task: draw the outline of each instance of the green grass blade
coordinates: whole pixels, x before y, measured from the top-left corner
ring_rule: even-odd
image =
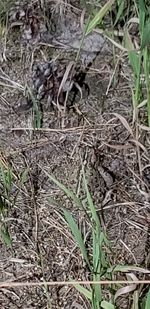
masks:
[[[141,89],[140,79],[141,69],[141,62],[142,64],[141,57],[141,52],[139,55],[135,49],[134,48],[131,38],[127,29],[126,30],[124,36],[124,41],[125,47],[128,51],[128,53],[129,61],[133,71],[135,83],[135,92],[133,95],[133,105],[136,106],[138,105],[140,99]]]
[[[148,291],[146,300],[145,309],[150,309],[150,288],[149,291]]]
[[[103,18],[106,14],[111,8],[112,4],[116,1],[114,0],[109,0],[100,10],[91,21],[90,21],[86,31],[86,35],[90,33],[100,22],[101,24],[101,22]]]
[[[125,29],[124,36],[124,47],[129,51],[130,51],[134,50],[134,46],[131,39],[128,29]]]
[[[82,208],[82,204],[80,200],[73,192],[60,182],[52,175],[51,175],[47,172],[41,167],[40,167],[49,178],[52,181],[59,187],[59,189],[63,191],[68,197],[69,198],[71,198],[74,203],[80,208]]]
[[[9,227],[3,226],[2,226],[0,231],[2,239],[5,244],[10,247],[12,244],[12,240],[9,233],[8,228]]]
[[[106,309],[115,309],[114,305],[106,301],[102,301],[101,304],[101,308]]]
[[[82,294],[88,299],[91,301],[92,301],[92,291],[90,291],[84,287],[79,284],[75,284],[74,286],[76,289],[77,290]]]
[[[99,308],[102,298],[101,286],[98,282],[98,284],[94,284],[93,287],[94,294],[93,295],[93,302],[95,302],[98,308]],[[93,278],[94,281],[99,281],[100,279],[98,275],[94,275]]]
[[[101,239],[101,234],[99,230],[95,229],[97,230],[93,231],[93,270],[96,275],[97,272],[100,276],[100,272],[101,258],[101,252],[102,248],[101,243],[100,237]]]
[[[139,9],[140,11],[145,12],[146,15],[146,13],[145,0],[140,0],[138,1]]]
[[[101,267],[101,262],[100,249],[100,245],[97,241],[97,239],[96,234],[93,241],[93,281],[100,281],[101,277],[100,275]],[[94,301],[98,304],[96,305],[100,305],[100,303],[102,299],[102,293],[100,284],[95,284],[97,285],[93,285],[93,301]]]
[[[32,101],[33,105],[33,119],[34,117],[33,122],[34,128],[41,128],[42,126],[42,113],[40,109],[39,102],[34,96],[32,91],[28,85],[25,87],[27,88],[27,92]]]
[[[145,78],[146,85],[147,97],[147,104],[148,120],[148,124],[150,127],[150,54],[148,50],[148,48],[145,48],[143,52],[143,59],[144,57],[143,63]]]
[[[139,78],[140,74],[141,64],[140,59],[140,55],[137,54],[136,51],[129,51],[128,55],[129,57],[130,64],[132,67],[135,78]]]
[[[101,243],[101,232],[100,221],[96,211],[95,205],[94,204],[90,193],[88,188],[87,181],[85,176],[84,169],[83,170],[83,181],[86,193],[86,195],[88,203],[88,207],[91,214],[92,230],[93,246],[92,244],[93,258],[93,280],[95,281],[99,281],[101,277]],[[101,287],[99,284],[93,286],[93,293],[92,298],[93,308],[99,308],[102,297]]]
[[[139,0],[138,5],[138,9],[139,13],[138,11],[139,17],[139,27],[141,38],[141,42],[142,40],[142,36],[144,32],[144,28],[146,13],[145,2],[143,0]]]
[[[89,24],[90,20],[90,15],[86,23],[85,28],[83,32],[82,39],[81,37],[81,42],[78,50],[77,53],[75,60],[76,64],[78,60],[80,55],[80,52],[82,48],[86,34]]]
[[[150,14],[149,10],[147,10],[145,3],[145,1],[141,0],[139,0],[138,6],[139,8],[139,26],[141,41],[141,50],[148,46],[150,42],[150,34],[149,36],[150,30]]]
[[[91,213],[93,221],[94,221],[96,225],[100,230],[100,221],[95,208],[91,195],[88,188],[87,181],[85,177],[85,174],[83,169],[83,181],[85,189],[88,202],[88,207]]]
[[[145,24],[143,31],[141,43],[141,49],[143,49],[149,45],[150,41],[150,18]]]
[[[135,77],[135,78],[139,77],[141,65],[140,60],[140,56],[136,53],[138,52],[134,50],[134,46],[132,42],[131,38],[127,29],[126,28],[124,35],[124,46],[128,51],[128,53],[130,64],[132,67]]]
[[[114,23],[114,27],[116,25],[120,18],[123,14],[124,9],[125,5],[125,1],[123,0],[119,0],[119,7],[116,18]]]
[[[12,167],[8,166],[8,167],[6,170],[1,164],[0,167],[0,178],[3,184],[3,189],[4,187],[6,197],[9,198],[10,193],[13,181],[13,176]]]
[[[80,249],[81,253],[89,268],[90,270],[91,268],[90,263],[88,257],[88,256],[84,242],[82,238],[82,236],[80,230],[79,230],[77,225],[72,215],[68,210],[64,209],[63,208],[64,215],[67,222],[70,228],[75,240],[77,243]]]

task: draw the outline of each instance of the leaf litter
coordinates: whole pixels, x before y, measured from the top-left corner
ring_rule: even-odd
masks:
[[[144,187],[145,173],[140,177],[137,165],[136,145],[139,146],[143,172],[145,166],[149,166],[149,156],[148,131],[141,130],[138,142],[135,138],[132,124],[132,108],[127,80],[120,78],[116,88],[111,87],[107,96],[105,95],[112,71],[112,51],[107,40],[99,33],[89,33],[81,45],[83,35],[78,16],[67,9],[67,14],[60,17],[55,8],[50,2],[46,1],[53,20],[52,25],[47,25],[47,18],[39,6],[38,1],[29,4],[26,1],[11,8],[8,17],[8,32],[6,54],[7,61],[2,60],[2,68],[9,77],[9,85],[3,78],[0,95],[1,105],[0,109],[1,121],[1,145],[5,160],[12,165],[15,175],[27,174],[23,183],[13,180],[11,191],[15,193],[19,185],[19,192],[14,206],[10,205],[6,220],[11,242],[10,248],[3,244],[0,258],[2,267],[2,280],[29,282],[38,281],[52,281],[89,279],[89,273],[66,225],[58,205],[63,206],[66,210],[66,217],[71,212],[88,244],[89,223],[84,211],[75,206],[76,200],[72,206],[70,199],[66,198],[55,183],[43,174],[39,166],[75,192],[77,185],[84,200],[83,189],[79,182],[81,169],[81,158],[85,163],[85,168],[89,189],[103,224],[102,225],[112,244],[113,255],[110,255],[112,265],[134,265],[130,268],[126,268],[125,273],[136,271],[133,255],[138,263],[137,268],[144,268],[149,248],[148,226],[149,208],[147,195],[141,194],[138,185],[147,194],[147,187]],[[39,308],[48,306],[50,297],[52,308],[73,308],[73,303],[84,308],[90,308],[88,301],[73,288],[65,287],[49,289],[45,287],[45,291],[41,288],[29,288],[13,289],[17,296],[2,292],[2,304],[5,309],[11,304],[11,308],[25,307]],[[116,291],[116,302],[119,308],[129,308],[131,286]],[[34,121],[33,104],[29,104],[31,99],[39,100],[41,116],[41,131],[28,131],[23,128],[33,128]],[[76,53],[81,46],[79,68],[75,67],[74,75],[71,74],[71,64],[75,59]],[[70,96],[65,114],[60,114],[57,105],[57,99],[62,109],[69,88]],[[104,287],[103,291],[107,299],[101,303],[103,308],[111,308],[107,291]],[[33,93],[33,98],[26,96],[26,83]],[[111,185],[110,197],[104,210],[102,206],[110,189]],[[86,118],[91,130],[78,131],[78,127],[87,127]],[[105,61],[110,72],[107,77],[103,69]],[[117,279],[125,279],[124,275],[118,268]],[[66,129],[75,128],[68,134],[62,130],[62,122]],[[140,275],[136,273],[137,279],[149,276],[142,271]],[[28,108],[17,108],[23,106],[23,97],[27,100]],[[1,194],[4,195],[4,187],[0,185]],[[98,69],[99,73],[93,73],[91,68]],[[75,83],[82,89],[82,99],[80,92]],[[71,99],[78,92],[75,101]],[[20,127],[20,131],[10,130]],[[43,129],[55,129],[48,132]],[[139,225],[147,229],[138,229]],[[149,300],[149,294],[147,294],[147,305]],[[77,230],[77,225],[72,226]],[[59,128],[62,132],[58,134]],[[51,201],[56,200],[56,204]]]

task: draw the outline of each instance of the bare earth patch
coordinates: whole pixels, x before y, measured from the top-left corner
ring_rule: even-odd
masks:
[[[64,98],[67,92],[65,86],[61,92],[58,105],[58,94],[61,89],[61,81],[70,62],[75,59],[76,51],[72,49],[66,51],[64,46],[50,46],[50,42],[46,43],[46,38],[43,46],[39,41],[39,31],[43,34],[45,22],[43,12],[34,0],[35,6],[30,5],[28,24],[25,15],[28,10],[20,5],[18,21],[13,10],[8,24],[9,30],[6,38],[1,38],[2,56],[0,68],[0,114],[1,168],[6,169],[11,166],[13,173],[13,178],[9,200],[7,199],[8,212],[5,219],[12,239],[12,246],[8,247],[0,239],[0,264],[1,282],[30,282],[80,280],[89,280],[89,273],[83,261],[81,254],[61,213],[61,205],[72,211],[86,240],[90,227],[86,213],[71,203],[65,195],[48,179],[43,170],[52,174],[63,183],[85,199],[81,182],[82,163],[84,164],[90,190],[101,220],[102,227],[111,242],[112,249],[108,253],[111,265],[134,265],[149,268],[149,239],[150,235],[149,196],[150,147],[149,140],[149,132],[139,128],[137,143],[135,129],[132,125],[132,107],[130,86],[131,80],[129,67],[122,60],[120,64],[120,70],[116,73],[115,84],[107,88],[113,72],[113,57],[111,47],[107,42],[108,52],[103,53],[99,52],[87,69],[84,61],[79,59],[79,69],[74,75],[72,80],[78,86],[70,88],[68,100],[64,108]],[[90,308],[88,301],[71,286],[45,287],[3,288],[0,292],[1,308],[23,309],[40,308]],[[63,24],[66,7],[67,15],[74,14],[74,20],[80,16],[79,12],[72,7],[62,4],[56,8],[47,0],[47,6],[53,13],[53,19],[61,11]],[[34,69],[34,64],[41,65],[54,62],[52,73],[36,73],[41,79],[39,86],[36,90],[33,81]],[[128,293],[127,297],[121,297],[117,299],[119,308],[131,308],[131,299]],[[41,117],[41,128],[34,130],[37,107]],[[6,196],[2,180],[0,186],[1,195]],[[39,87],[45,91],[38,101]],[[28,88],[32,90],[34,99],[29,94]],[[141,114],[141,120],[145,117],[144,110]],[[117,279],[124,279],[125,275],[120,275]],[[78,79],[84,75],[83,81]],[[43,81],[45,89],[41,87]],[[85,60],[89,59],[86,53]],[[33,16],[36,10],[37,16]]]

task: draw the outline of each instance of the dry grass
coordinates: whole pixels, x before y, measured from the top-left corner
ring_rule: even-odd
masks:
[[[0,107],[1,167],[0,193],[2,197],[1,225],[7,229],[4,241],[8,246],[1,241],[2,248],[0,256],[1,272],[2,276],[0,285],[2,297],[2,308],[22,308],[26,307],[39,308],[91,308],[89,300],[81,293],[75,289],[75,284],[80,282],[88,290],[93,283],[90,279],[90,274],[77,245],[61,211],[62,206],[69,210],[76,221],[86,244],[90,259],[92,259],[91,230],[92,225],[89,219],[89,212],[77,208],[75,204],[40,170],[39,165],[50,174],[54,174],[57,179],[76,194],[86,205],[86,195],[82,185],[82,169],[81,162],[83,162],[91,195],[101,222],[102,229],[107,235],[111,243],[111,251],[104,245],[103,250],[107,253],[111,265],[128,265],[132,267],[109,272],[109,277],[104,280],[103,276],[98,280],[102,287],[103,300],[110,302],[117,308],[132,308],[136,298],[140,302],[145,299],[150,275],[144,270],[149,268],[149,172],[149,129],[145,123],[145,106],[139,107],[139,118],[141,122],[133,122],[132,106],[130,88],[132,75],[124,54],[116,49],[115,54],[117,61],[113,67],[113,58],[111,53],[105,57],[100,55],[95,61],[87,74],[86,81],[90,88],[90,96],[81,100],[72,108],[66,108],[64,118],[64,128],[57,109],[47,105],[46,99],[42,101],[42,127],[34,128],[34,115],[32,107],[20,109],[23,105],[27,95],[26,84],[32,88],[32,68],[31,63],[44,61],[52,58],[60,60],[64,57],[67,65],[73,58],[62,49],[55,52],[53,47],[40,45],[37,49],[29,44],[25,46],[20,44],[20,33],[14,46],[11,30],[8,35],[5,54],[7,61],[2,62],[0,82]],[[109,187],[107,179],[108,171],[114,176],[113,184]],[[99,172],[99,166],[106,168],[106,176]],[[65,7],[74,9],[74,2],[68,2]],[[124,283],[127,287],[127,294],[123,294]],[[114,295],[118,290],[121,296],[117,295],[114,303]],[[108,285],[111,281],[111,292]],[[60,1],[63,8],[64,2]]]

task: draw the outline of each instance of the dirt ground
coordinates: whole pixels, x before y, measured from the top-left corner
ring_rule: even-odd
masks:
[[[58,104],[58,93],[61,87],[61,81],[66,68],[76,56],[77,51],[73,49],[67,50],[62,45],[55,48],[54,43],[39,43],[38,31],[43,31],[44,14],[37,1],[33,1],[32,5],[28,3],[25,7],[19,3],[17,9],[14,5],[8,19],[8,29],[7,36],[1,38],[0,47],[1,58],[0,71],[0,118],[1,162],[5,167],[12,166],[13,172],[13,183],[11,189],[10,200],[16,196],[14,206],[8,201],[8,212],[6,220],[12,240],[12,247],[7,247],[0,239],[0,265],[1,281],[30,281],[62,281],[72,279],[89,280],[88,273],[84,264],[78,248],[60,212],[59,205],[63,205],[73,213],[85,237],[88,232],[89,227],[85,213],[78,209],[76,205],[72,205],[60,190],[48,179],[43,170],[47,171],[76,192],[82,193],[80,181],[82,162],[84,162],[90,190],[102,222],[102,226],[112,244],[112,251],[109,255],[111,265],[124,264],[149,267],[149,243],[150,231],[149,227],[150,217],[149,213],[150,167],[150,139],[149,132],[138,126],[138,133],[132,124],[133,114],[131,91],[132,77],[126,58],[121,58],[115,73],[115,79],[110,83],[114,70],[112,47],[107,41],[107,51],[98,53],[88,67],[79,55],[77,73],[73,76],[74,87],[70,90],[68,100],[64,109],[64,101],[65,90],[60,92]],[[72,287],[48,288],[5,288],[0,291],[1,309],[62,308],[90,308],[88,301]],[[60,29],[56,24],[65,23],[65,16],[74,16],[76,22],[80,19],[81,9],[76,1],[54,5],[52,1],[46,0],[47,7],[51,13],[51,25],[56,26],[50,30],[51,38],[56,33],[58,38]],[[45,82],[46,88],[48,82],[53,84],[50,88],[39,91],[36,82],[38,78],[43,78],[43,66],[53,61],[52,74],[53,79]],[[131,302],[129,295],[124,299],[118,298],[118,308],[130,308]],[[33,130],[37,106],[41,116],[41,128]],[[140,112],[139,117],[140,123],[145,124],[146,114],[143,107]],[[29,94],[28,89],[32,89],[35,97],[39,100],[38,106]],[[23,16],[27,7],[29,11],[28,24]],[[1,181],[0,192],[4,195],[4,189]],[[26,173],[24,181],[20,180],[22,173]],[[52,200],[56,200],[60,203],[56,205]],[[15,16],[18,9],[19,17]]]

